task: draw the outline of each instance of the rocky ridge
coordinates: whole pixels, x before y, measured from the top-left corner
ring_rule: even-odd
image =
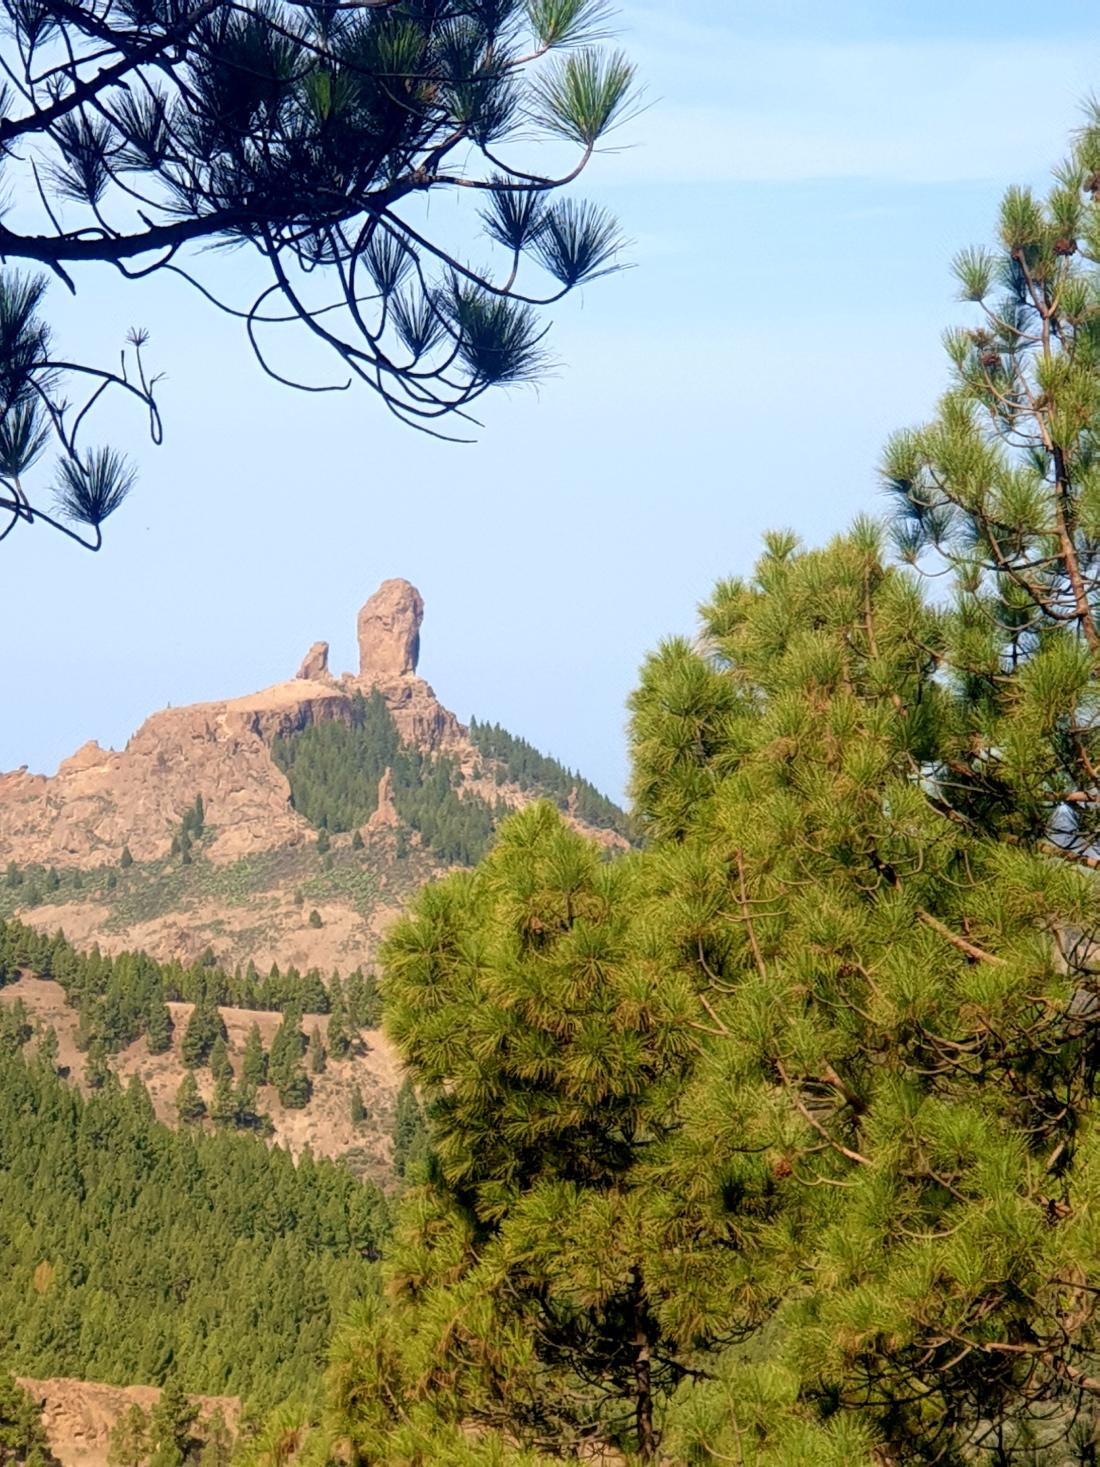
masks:
[[[272,740],[327,721],[352,722],[357,698],[379,693],[404,744],[429,756],[446,755],[466,791],[515,808],[534,797],[487,764],[468,732],[418,672],[424,598],[406,579],[381,584],[358,614],[359,671],[332,675],[326,641],[313,642],[292,679],[241,697],[164,710],[150,716],[118,752],[89,740],[50,777],[19,770],[0,775],[0,880],[5,866],[53,872],[54,890],[24,902],[21,888],[0,890],[2,912],[51,932],[61,928],[78,948],[145,950],[158,959],[192,962],[209,946],[223,963],[350,969],[371,961],[380,935],[416,887],[441,871],[440,861],[402,826],[394,802],[389,770],[382,777],[376,811],[358,833],[359,851],[351,851],[352,835],[332,836],[332,857],[319,862],[316,829],[293,807],[289,782],[272,755]],[[176,859],[182,824],[201,794],[205,831],[194,864],[182,869]],[[573,821],[579,828],[611,845],[625,845],[620,836]]]
[[[205,853],[217,863],[307,840],[311,827],[291,808],[289,783],[270,757],[270,740],[323,720],[351,718],[354,696],[380,691],[404,742],[426,752],[447,751],[468,762],[475,754],[463,727],[416,672],[424,600],[407,580],[387,580],[358,613],[360,673],[335,679],[329,672],[327,642],[312,645],[295,678],[240,698],[164,710],[149,717],[120,752],[101,748],[95,740],[87,742],[50,777],[21,770],[0,775],[0,860],[89,869],[117,860],[126,845],[136,861],[155,860],[167,854],[184,813],[200,792],[213,837]]]

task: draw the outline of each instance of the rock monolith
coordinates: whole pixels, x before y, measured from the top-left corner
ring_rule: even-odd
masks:
[[[419,654],[419,633],[425,606],[418,590],[404,579],[389,579],[384,582],[362,607],[357,622],[360,663],[359,680],[373,684],[384,683],[416,672]]]

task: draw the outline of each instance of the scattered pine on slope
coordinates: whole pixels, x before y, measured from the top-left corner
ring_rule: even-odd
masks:
[[[350,723],[324,722],[272,741],[272,756],[290,782],[294,807],[320,831],[345,832],[364,825],[377,808],[379,780],[388,768],[391,772],[394,807],[405,824],[420,834],[425,845],[445,862],[472,865],[486,852],[497,820],[504,812],[471,791],[460,791],[461,776],[451,760],[442,755],[429,756],[401,743],[391,714],[377,689],[369,699],[355,697]]]
[[[378,1027],[382,1009],[375,977],[357,968],[344,979],[335,973],[326,980],[315,968],[303,974],[290,967],[283,973],[275,964],[267,975],[260,975],[253,965],[231,972],[218,965],[209,951],[198,964],[160,963],[143,952],[125,952],[112,957],[97,950],[80,954],[60,931],[51,937],[14,919],[0,922],[0,986],[22,968],[59,982],[68,1003],[79,1013],[84,1044],[100,1043],[107,1053],[115,1053],[144,1034],[154,1054],[169,1047],[172,1023],[165,1007],[166,1001],[294,1013],[339,1014],[342,1027],[355,1029]]]

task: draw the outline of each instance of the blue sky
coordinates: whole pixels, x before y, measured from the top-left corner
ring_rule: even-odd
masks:
[[[619,795],[627,776],[625,702],[643,656],[662,636],[692,629],[695,608],[719,576],[748,572],[767,527],[787,524],[815,543],[879,503],[874,464],[886,434],[927,415],[945,380],[939,333],[966,313],[953,299],[950,256],[991,236],[1001,189],[1013,182],[1043,183],[1100,78],[1100,36],[1094,5],[815,3],[697,0],[689,7],[626,2],[618,14],[622,43],[638,61],[648,105],[590,170],[584,189],[620,214],[636,268],[592,285],[559,309],[552,342],[562,367],[539,388],[495,396],[477,445],[443,446],[396,426],[367,394],[298,395],[260,376],[242,336],[173,281],[121,287],[107,271],[85,275],[76,304],[51,291],[59,340],[103,359],[132,322],[150,328],[168,434],[160,450],[144,445],[139,420],[109,417],[105,426],[133,445],[142,480],[94,558],[41,531],[13,535],[0,549],[0,611],[8,628],[5,717],[0,721],[0,768],[51,769],[88,737],[119,747],[147,713],[163,706],[243,693],[291,675],[312,640],[329,639],[336,670],[354,666],[354,613],[381,578],[403,574],[425,593],[421,671],[458,715],[499,720]]]

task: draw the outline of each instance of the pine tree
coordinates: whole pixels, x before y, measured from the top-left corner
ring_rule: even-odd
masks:
[[[356,1085],[352,1087],[350,1102],[350,1119],[352,1126],[358,1128],[367,1120],[369,1114],[365,1105],[360,1087]]]
[[[267,1071],[268,1065],[258,1024],[253,1023],[248,1034],[242,1057],[241,1068],[241,1081],[257,1088],[267,1082]]]
[[[396,1096],[393,1132],[393,1164],[396,1175],[404,1179],[410,1160],[416,1161],[422,1153],[426,1134],[423,1113],[411,1078],[406,1075]]]
[[[216,1004],[208,1000],[204,993],[195,1005],[185,1030],[181,1044],[181,1056],[185,1065],[194,1067],[204,1064],[209,1057],[218,1039],[226,1039],[226,1029]]]
[[[610,865],[538,805],[505,823],[495,852],[474,872],[423,892],[384,946],[387,1025],[427,1109],[429,1154],[406,1201],[387,1263],[393,1303],[363,1328],[358,1405],[347,1407],[352,1440],[396,1441],[402,1412],[414,1411],[438,1447],[465,1422],[569,1454],[583,1428],[649,1459],[723,1462],[758,1441],[762,1460],[859,1463],[974,1459],[979,1437],[1043,1455],[1073,1427],[1094,1344],[1090,1270],[1100,1245],[1092,1202],[1100,1019],[1091,956],[1100,937],[1100,894],[1091,853],[1052,838],[1060,772],[1097,736],[1080,718],[1086,687],[1059,643],[1088,641],[1070,623],[1001,658],[996,679],[969,678],[968,603],[930,604],[916,576],[886,561],[880,529],[865,522],[822,551],[802,551],[790,535],[772,535],[752,580],[718,585],[696,642],[669,641],[647,663],[632,703],[633,791],[647,849]],[[391,1416],[376,1370],[397,1392]],[[411,1128],[407,1091],[398,1126]]]
[[[183,1390],[177,1376],[172,1376],[163,1387],[159,1400],[152,1410],[149,1423],[150,1467],[180,1467],[190,1459],[199,1445],[193,1432],[199,1411]]]
[[[327,1028],[327,1049],[333,1058],[339,1060],[345,1058],[351,1052],[353,1044],[352,1036],[349,1031],[346,1012],[342,996],[334,995]]]
[[[300,1028],[300,1013],[292,1008],[286,1014],[273,1040],[268,1062],[268,1080],[276,1089],[282,1104],[291,1108],[303,1108],[309,1101],[313,1089],[301,1062],[306,1042]]]
[[[189,1069],[185,1073],[177,1091],[175,1103],[177,1115],[180,1122],[187,1125],[199,1123],[206,1115],[207,1109],[199,1091],[194,1071]]]
[[[216,1082],[223,1079],[233,1080],[233,1072],[226,1035],[219,1032],[211,1047],[209,1057],[209,1062],[211,1073]]]
[[[200,1467],[228,1467],[231,1459],[233,1442],[221,1408],[217,1407],[202,1425],[203,1444],[199,1459]]]
[[[27,1392],[16,1383],[12,1375],[0,1371],[0,1463],[5,1467],[61,1467],[48,1442],[38,1406]]]
[[[324,1072],[326,1065],[326,1053],[319,1029],[315,1027],[311,1030],[309,1045],[309,1065],[311,1073],[319,1074]]]
[[[145,1467],[149,1454],[149,1416],[136,1402],[115,1424],[110,1433],[107,1459],[108,1467]]]
[[[110,1072],[107,1062],[107,1052],[102,1040],[95,1038],[88,1049],[85,1064],[84,1074],[85,1082],[92,1090],[98,1090],[107,1082]]]
[[[608,866],[598,851],[567,828],[549,805],[534,805],[503,825],[495,850],[478,871],[424,891],[384,945],[388,1024],[411,1076],[425,1093],[430,1118],[432,1161],[389,1256],[400,1359],[386,1363],[400,1410],[428,1410],[441,1427],[457,1433],[465,1420],[500,1429],[505,1401],[508,1435],[578,1445],[599,1420],[608,1440],[630,1440],[641,1461],[657,1460],[656,1409],[677,1379],[663,1349],[658,1270],[652,1283],[643,1229],[648,1190],[631,1176],[675,1122],[668,1105],[693,1056],[690,991],[651,964],[647,972],[627,946],[627,915],[636,896],[635,869],[627,861]],[[417,1100],[410,1081],[399,1103],[395,1152],[411,1144]],[[386,1409],[380,1396],[358,1428],[370,1435],[385,1427]],[[451,1354],[452,1321],[462,1319],[463,1350]],[[417,1380],[414,1357],[430,1363]]]
[[[237,1126],[245,1129],[260,1130],[265,1129],[265,1122],[270,1125],[268,1118],[262,1115],[258,1107],[258,1093],[257,1086],[242,1074],[233,1096],[233,1108],[234,1122]]]
[[[133,864],[133,857],[128,845],[125,845],[122,851],[119,864],[122,869],[129,869]]]
[[[232,1068],[222,1070],[216,1079],[210,1106],[210,1118],[218,1125],[236,1125],[238,1111],[237,1098],[234,1088]]]
[[[151,995],[144,1019],[145,1033],[150,1054],[166,1053],[171,1048],[174,1026],[170,1012],[160,993]]]
[[[379,1026],[382,1016],[381,999],[376,978],[373,972],[366,976],[358,968],[349,975],[346,988],[346,995],[349,1017],[355,1028],[375,1028]]]

